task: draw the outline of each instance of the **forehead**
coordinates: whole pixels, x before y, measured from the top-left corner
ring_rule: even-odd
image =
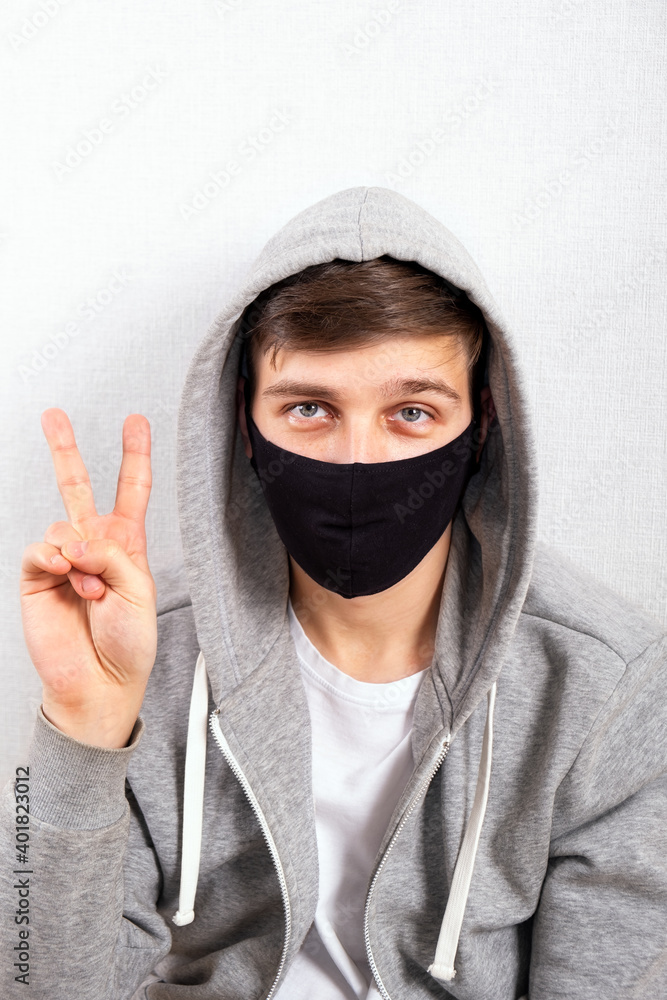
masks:
[[[285,374],[325,373],[346,373],[372,381],[392,375],[402,375],[409,369],[448,372],[451,377],[466,376],[468,368],[466,349],[458,335],[404,335],[392,334],[373,343],[363,343],[324,350],[286,346],[253,355],[253,363],[259,380],[269,382]]]
[[[432,337],[395,337],[375,344],[334,351],[281,350],[277,353],[274,364],[265,356],[257,373],[257,390],[263,399],[281,399],[296,395],[326,396],[331,402],[349,400],[359,393],[366,399],[369,393],[383,400],[390,400],[396,397],[426,393],[436,394],[451,405],[460,406],[468,394],[469,382],[466,354],[454,337]]]

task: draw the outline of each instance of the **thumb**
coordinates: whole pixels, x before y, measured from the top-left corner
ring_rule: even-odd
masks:
[[[152,578],[137,567],[119,543],[113,539],[68,540],[61,547],[62,554],[71,562],[76,574],[70,574],[72,584],[80,595],[87,598],[102,596],[105,583],[121,596],[131,600],[146,599],[151,595]],[[94,581],[97,585],[91,586]]]

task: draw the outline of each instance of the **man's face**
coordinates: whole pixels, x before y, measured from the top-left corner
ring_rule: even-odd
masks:
[[[414,457],[443,446],[459,436],[470,423],[473,414],[465,352],[454,336],[393,336],[379,343],[338,352],[278,351],[274,368],[267,355],[255,357],[256,383],[251,414],[261,434],[272,443],[291,452],[329,463],[374,463]],[[239,379],[239,420],[247,457],[252,453],[247,434],[242,387],[245,380]],[[487,427],[484,407],[482,429]]]

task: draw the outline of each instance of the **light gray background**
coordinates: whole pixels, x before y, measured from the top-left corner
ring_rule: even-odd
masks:
[[[596,576],[667,624],[665,426],[665,164],[665,8],[663,2],[551,0],[539,4],[484,2],[212,0],[135,0],[111,4],[78,0],[5,0],[0,13],[1,93],[14,95],[1,112],[5,155],[0,222],[2,405],[0,610],[2,626],[0,781],[24,758],[42,689],[23,643],[18,596],[21,550],[64,515],[39,417],[44,408],[58,405],[68,413],[93,481],[100,513],[113,506],[124,416],[137,411],[149,416],[153,433],[154,486],[149,511],[149,556],[154,567],[180,558],[174,471],[176,411],[188,359],[245,269],[269,236],[295,213],[338,189],[361,184],[392,186],[428,209],[457,235],[475,258],[517,338],[533,408],[541,477],[540,534]],[[70,151],[92,131],[94,142],[77,161]],[[232,159],[240,165],[227,184],[220,172]],[[250,160],[247,139],[255,136],[261,150]],[[87,319],[80,309],[91,298],[95,309]]]

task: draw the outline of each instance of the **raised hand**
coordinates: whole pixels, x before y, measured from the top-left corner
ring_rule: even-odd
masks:
[[[60,730],[86,743],[107,747],[125,747],[139,712],[157,648],[156,589],[146,556],[145,516],[152,483],[150,457],[150,424],[140,413],[126,417],[123,427],[123,451],[113,512],[101,516],[96,511],[91,484],[66,412],[52,407],[42,413],[42,426],[50,449],[67,519],[50,524],[43,541],[30,544],[23,553],[20,588],[24,635],[31,658],[43,682],[42,710],[47,719]]]

